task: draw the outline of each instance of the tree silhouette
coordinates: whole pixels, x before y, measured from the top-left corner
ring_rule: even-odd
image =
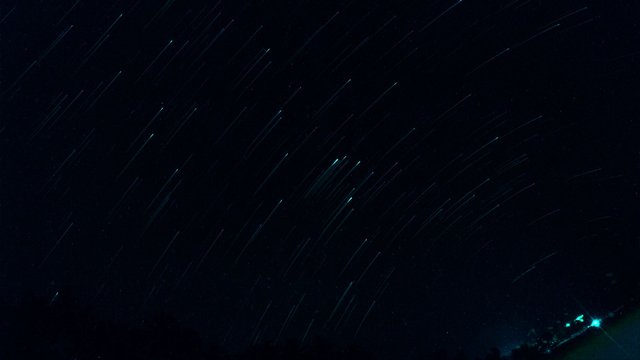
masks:
[[[355,345],[340,346],[321,337],[315,337],[306,345],[290,340],[279,345],[266,342],[255,345],[239,353],[227,354],[216,344],[204,343],[197,333],[180,325],[178,321],[168,314],[160,312],[152,315],[139,324],[134,325],[117,323],[101,319],[90,307],[77,304],[66,290],[61,292],[52,299],[27,298],[16,306],[0,308],[0,333],[7,336],[0,336],[0,359],[39,359],[58,360],[79,359],[124,360],[143,359],[166,360],[306,360],[371,360],[375,357]],[[534,360],[546,358],[538,348],[524,344],[512,351],[510,360]],[[427,356],[425,360],[469,360],[462,351],[452,357],[443,350],[438,350]],[[493,347],[483,360],[504,360],[497,348]]]
[[[489,352],[485,357],[485,360],[498,360],[502,359],[501,354],[498,348],[494,347],[492,347]]]
[[[282,346],[276,346],[268,342],[256,345],[237,354],[226,354],[216,345],[205,345],[199,336],[193,331],[182,327],[176,319],[165,313],[157,313],[135,326],[120,324],[100,319],[90,308],[73,302],[70,296],[56,296],[54,301],[42,299],[29,299],[16,306],[2,308],[0,333],[8,335],[0,337],[0,359],[26,359],[70,360],[77,359],[126,360],[140,359],[171,360],[317,360],[325,359],[336,360],[371,360],[373,356],[354,345],[345,347],[339,346],[319,337],[312,340],[310,345],[304,346],[291,341]]]
[[[540,359],[545,355],[541,351],[534,347],[532,347],[526,344],[524,344],[519,347],[513,350],[511,354],[511,360],[533,360]]]

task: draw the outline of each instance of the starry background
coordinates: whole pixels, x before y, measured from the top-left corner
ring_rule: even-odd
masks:
[[[632,1],[217,1],[4,1],[0,6],[0,277],[3,304],[16,303],[26,292],[52,298],[69,293],[115,320],[132,321],[159,308],[226,348],[239,350],[256,343],[325,336],[338,342],[357,343],[383,357],[404,358],[442,348],[478,353],[493,345],[507,350],[526,340],[531,330],[562,322],[582,312],[603,313],[632,300],[638,293],[640,143],[639,138],[640,6]]]

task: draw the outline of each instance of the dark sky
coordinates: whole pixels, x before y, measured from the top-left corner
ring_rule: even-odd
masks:
[[[526,340],[529,332],[585,313],[601,314],[632,300],[637,291],[639,250],[640,110],[640,5],[633,1],[485,1],[187,1],[10,1],[0,3],[0,291],[10,304],[27,294],[51,297],[68,293],[115,319],[131,321],[159,308],[229,349],[241,349],[257,342],[281,342],[290,337],[305,341],[319,334],[343,343],[355,342],[387,358],[411,358],[440,347],[476,353],[494,345],[507,349]]]

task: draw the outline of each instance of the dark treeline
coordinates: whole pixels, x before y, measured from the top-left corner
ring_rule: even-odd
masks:
[[[139,324],[124,324],[101,319],[93,308],[79,304],[65,296],[58,296],[52,299],[34,298],[24,299],[18,305],[2,306],[0,338],[0,359],[13,359],[81,360],[86,359],[120,360],[137,359],[172,360],[209,360],[290,359],[311,360],[320,359],[343,360],[378,359],[375,355],[355,345],[339,346],[317,336],[304,346],[292,340],[278,346],[268,343],[262,343],[238,353],[228,353],[216,343],[206,343],[196,332],[181,326],[177,320],[165,313],[155,313]],[[472,358],[462,353],[451,355],[444,351],[436,351],[426,356],[414,357],[431,360],[466,360],[537,359],[543,358],[537,351],[524,345],[505,358],[495,347],[483,357]]]

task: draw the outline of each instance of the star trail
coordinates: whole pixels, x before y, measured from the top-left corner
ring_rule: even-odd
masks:
[[[505,1],[123,1],[74,0],[70,1],[7,1],[0,4],[0,237],[1,288],[5,310],[36,297],[51,309],[69,302],[91,307],[104,318],[123,324],[147,324],[150,314],[164,312],[208,342],[235,354],[266,343],[277,348],[293,341],[303,348],[324,340],[341,347],[353,344],[380,359],[419,359],[440,350],[490,358],[493,350],[508,356],[515,344],[539,344],[546,328],[556,335],[539,349],[554,350],[577,329],[569,319],[586,313],[584,335],[606,330],[615,318],[637,305],[640,195],[639,55],[638,5],[631,1]],[[115,358],[97,351],[92,355],[59,355],[69,359]]]

